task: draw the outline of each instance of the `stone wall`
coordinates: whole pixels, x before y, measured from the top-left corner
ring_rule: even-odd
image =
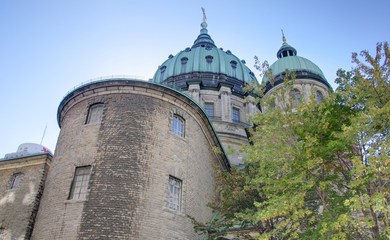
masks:
[[[329,90],[328,86],[316,80],[300,78],[301,79],[296,79],[292,88],[295,89],[299,90],[301,94],[301,100],[303,101],[307,101],[312,97],[316,98],[315,97],[316,92],[318,91],[322,94],[324,98],[328,98],[329,96],[328,92]],[[282,90],[284,86],[284,84],[280,84],[274,87],[265,94],[264,99],[265,99],[270,96],[276,94],[280,94],[280,90]],[[286,103],[278,102],[278,100],[282,98],[281,97],[277,97],[275,102],[276,106],[282,106]],[[287,100],[291,99],[290,98],[289,93],[285,92],[286,95],[283,97]]]
[[[40,201],[44,188],[45,181],[52,157],[50,154],[39,154],[41,155],[28,156],[19,158],[4,160],[0,161],[0,240],[29,239],[34,226],[36,214],[38,210]],[[18,185],[12,189],[10,189],[14,174],[20,174],[21,177]]]
[[[211,211],[206,205],[215,198],[214,167],[229,167],[226,158],[219,156],[213,151],[213,147],[220,147],[217,138],[204,114],[196,104],[179,93],[166,88],[145,82],[130,81],[112,85],[114,81],[92,85],[75,91],[65,104],[61,105],[59,115],[61,130],[52,167],[34,231],[32,239],[191,239],[201,239],[193,230],[192,224],[187,215],[193,216],[199,221],[205,221],[211,218]],[[92,165],[87,200],[68,200],[69,194],[76,166]],[[169,175],[182,180],[182,194],[180,211],[173,211],[167,207]],[[89,106],[97,102],[105,104],[101,123],[85,124]],[[176,114],[185,119],[185,137],[180,137],[171,132],[171,119]]]

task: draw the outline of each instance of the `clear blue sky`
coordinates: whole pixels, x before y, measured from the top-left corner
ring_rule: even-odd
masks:
[[[206,9],[209,33],[218,47],[230,50],[241,59],[245,59],[249,67],[253,69],[254,55],[271,63],[276,60],[276,53],[281,45],[281,33],[280,28],[284,30],[288,43],[296,48],[299,55],[310,59],[322,69],[329,82],[333,84],[338,68],[351,69],[351,53],[366,49],[374,51],[376,42],[390,40],[390,0],[355,1],[330,0],[326,1],[298,0],[273,1],[191,0],[144,0],[140,1],[122,0],[44,1],[0,0],[0,79],[2,86],[0,97],[1,118],[0,123],[0,159],[7,153],[15,152],[19,144],[27,142],[40,143],[46,123],[47,128],[43,144],[54,152],[59,130],[56,120],[57,108],[64,95],[75,86],[92,78],[110,75],[134,75],[150,79],[157,68],[170,54],[174,54],[192,45],[199,32],[202,19],[201,6]]]

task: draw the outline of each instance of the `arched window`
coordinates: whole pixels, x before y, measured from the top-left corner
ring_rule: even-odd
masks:
[[[186,71],[186,67],[188,60],[189,59],[185,57],[181,59],[181,73],[185,73]]]
[[[185,122],[183,118],[178,115],[174,115],[172,119],[171,129],[173,133],[181,137],[184,137],[184,128]]]
[[[292,105],[295,109],[298,106],[302,99],[301,98],[301,92],[297,89],[293,89],[290,93],[291,101],[292,101]]]
[[[103,108],[104,104],[102,103],[95,103],[97,104],[90,105],[88,112],[87,118],[86,120],[86,124],[98,123],[101,122],[102,117],[103,113]]]
[[[9,189],[15,189],[19,187],[21,182],[21,179],[23,175],[24,174],[20,172],[18,173],[13,174],[10,180]]]
[[[317,90],[316,93],[316,99],[318,103],[321,103],[323,99],[323,95],[321,91]]]

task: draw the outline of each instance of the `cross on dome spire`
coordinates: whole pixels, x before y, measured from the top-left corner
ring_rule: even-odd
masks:
[[[283,29],[281,29],[282,35],[282,40],[283,44],[286,44],[286,38],[284,34]]]
[[[207,27],[207,21],[206,23],[207,19],[206,15],[205,10],[202,6],[201,8],[203,13],[203,20],[201,24],[202,29],[206,29]]]

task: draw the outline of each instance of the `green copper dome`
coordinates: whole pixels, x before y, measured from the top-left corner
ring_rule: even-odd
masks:
[[[245,65],[245,61],[241,60],[230,51],[229,50],[225,51],[221,48],[218,48],[208,33],[207,25],[204,21],[201,25],[202,27],[200,34],[194,42],[192,47],[181,51],[174,56],[170,55],[166,61],[160,65],[155,74],[152,81],[156,83],[163,83],[168,80],[172,82],[172,78],[180,78],[180,76],[184,76],[188,79],[195,77],[189,74],[198,73],[208,73],[212,75],[214,79],[226,79],[230,78],[234,80],[247,83],[256,80],[255,74]]]
[[[303,57],[297,56],[297,52],[295,48],[287,44],[284,35],[283,37],[283,43],[281,47],[277,53],[278,60],[271,65],[270,68],[275,79],[275,85],[281,83],[281,77],[287,70],[291,72],[295,72],[297,79],[302,78],[308,78],[319,81],[323,83],[330,88],[331,88],[330,84],[327,81],[321,69],[315,64],[311,61]],[[263,78],[263,82],[267,84],[267,91],[272,87],[269,83],[269,79],[265,76]]]
[[[278,60],[270,66],[270,70],[271,69],[274,76],[278,75],[286,71],[287,68],[290,71],[303,71],[314,74],[321,78],[325,80],[325,77],[323,73],[319,67],[311,61],[303,57],[297,56],[287,56],[289,57],[284,57]]]

